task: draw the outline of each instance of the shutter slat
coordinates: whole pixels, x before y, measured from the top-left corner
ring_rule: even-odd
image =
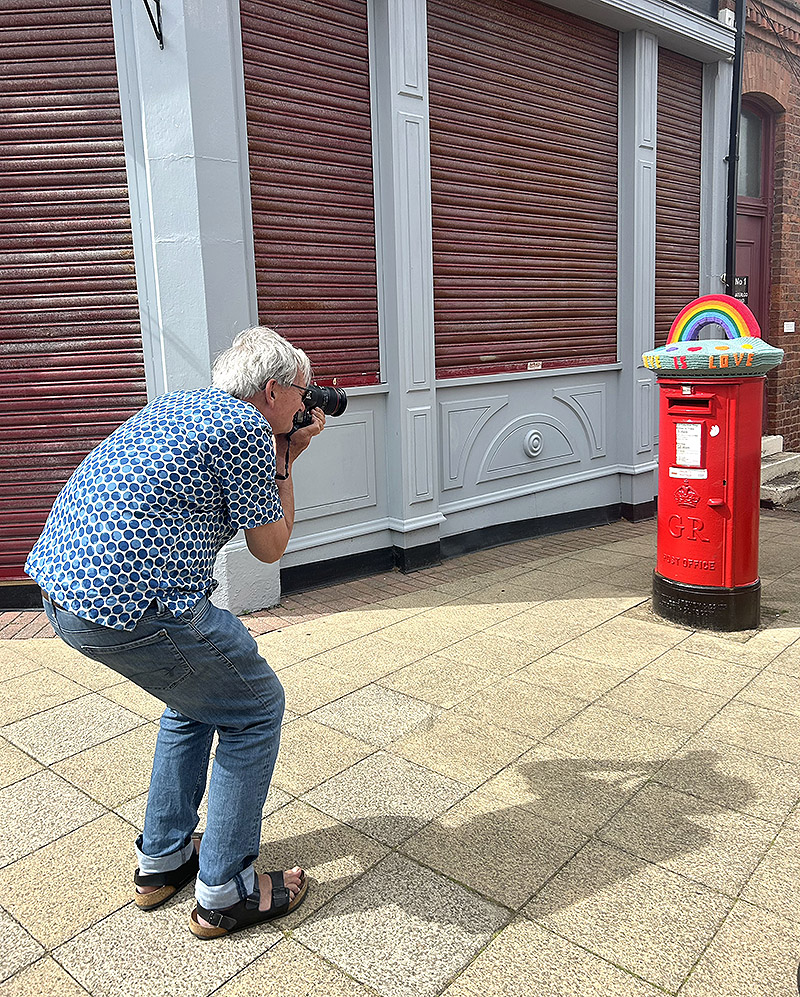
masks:
[[[0,135],[0,243],[5,265],[0,282],[0,318],[3,348],[0,360],[0,579],[23,579],[23,564],[59,489],[88,451],[146,402],[145,383],[110,8],[109,0],[6,0],[0,37],[0,96],[3,106],[3,129]]]
[[[428,0],[434,259],[434,295],[437,377],[526,369],[530,362],[550,367],[616,360],[617,149],[618,38],[616,32],[538,3],[513,0]],[[578,65],[581,73],[565,72],[565,65]]]
[[[702,113],[702,64],[662,48],[659,52],[658,72],[656,224],[655,345],[664,345],[673,321],[682,308],[700,293],[700,168]]]
[[[366,0],[289,0],[280,4],[259,0],[241,0],[241,15],[259,319],[308,352],[319,382],[337,379],[337,383],[375,383],[379,379],[377,299]]]

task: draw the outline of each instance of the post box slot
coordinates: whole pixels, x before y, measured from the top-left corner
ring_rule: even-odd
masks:
[[[668,399],[668,405],[669,409],[684,409],[694,412],[702,410],[709,411],[710,407],[711,399],[707,397],[690,397],[682,396]]]

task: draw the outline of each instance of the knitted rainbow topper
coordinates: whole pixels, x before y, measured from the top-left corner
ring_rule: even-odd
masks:
[[[666,345],[693,340],[696,340],[701,329],[712,324],[722,327],[729,340],[747,337],[761,338],[761,331],[751,310],[742,302],[730,296],[719,294],[699,297],[685,306],[679,313],[672,324]]]
[[[769,345],[762,340],[759,326],[752,312],[744,303],[730,296],[719,294],[699,297],[685,306],[674,320],[665,346],[643,353],[643,363],[659,377],[692,377],[762,375],[780,363],[784,352]],[[711,325],[721,327],[727,338],[697,340],[700,330]]]

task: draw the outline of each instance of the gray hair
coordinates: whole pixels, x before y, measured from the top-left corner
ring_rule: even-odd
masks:
[[[217,356],[212,366],[212,385],[240,399],[246,399],[258,393],[271,378],[285,386],[293,383],[299,369],[307,382],[311,381],[311,366],[306,354],[271,329],[260,325],[238,333],[230,347]]]

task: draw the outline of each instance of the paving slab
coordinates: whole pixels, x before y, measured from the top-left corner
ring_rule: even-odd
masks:
[[[795,716],[786,713],[757,706],[736,700],[724,707],[704,728],[705,733],[710,737],[794,764],[800,764],[800,727]]]
[[[585,707],[585,701],[546,686],[538,686],[511,675],[498,680],[491,686],[467,698],[455,707],[456,711],[496,725],[529,738],[541,738],[563,724]]]
[[[800,717],[800,678],[770,670],[769,667],[758,675],[741,690],[736,698],[737,702],[743,702],[792,714],[796,717]]]
[[[57,638],[43,639],[37,638],[24,640],[24,653],[39,664],[89,689],[96,691],[119,683],[120,675],[106,666],[82,655]]]
[[[595,700],[624,681],[630,676],[632,669],[622,664],[612,665],[577,658],[559,651],[545,655],[515,673],[515,678],[537,685],[543,685],[560,691],[569,690],[570,695],[590,702]]]
[[[495,683],[497,678],[487,661],[484,667],[459,662],[454,659],[432,654],[381,678],[377,684],[439,707],[449,708]]]
[[[13,678],[8,678],[0,684],[0,726],[8,724],[85,695],[87,691],[85,687],[57,673],[45,668],[35,668]]]
[[[374,991],[362,985],[316,954],[293,940],[286,939],[281,941],[247,966],[232,979],[215,992],[214,997],[252,997],[256,994],[268,995],[279,991],[282,997],[374,997]]]
[[[640,676],[651,680],[661,680],[698,690],[729,698],[740,692],[758,673],[758,669],[725,660],[718,660],[684,650],[682,645],[669,650],[641,669]]]
[[[0,826],[0,867],[7,865],[101,815],[104,811],[102,806],[55,774],[46,770],[34,774],[0,790],[0,813],[4,814]]]
[[[702,731],[689,740],[659,771],[655,779],[661,783],[732,809],[772,822],[782,822],[792,810],[800,796],[800,765],[748,751],[744,748],[725,743]]]
[[[51,766],[53,771],[107,807],[113,808],[146,792],[149,786],[158,728],[155,724],[147,723],[87,749]],[[124,764],[119,764],[119,759],[124,759]]]
[[[139,715],[144,719],[154,721],[159,720],[165,709],[165,703],[129,681],[124,682],[104,688],[101,692],[102,696]]]
[[[624,769],[630,761],[642,766],[650,776],[680,747],[689,739],[689,733],[679,728],[600,705],[591,705],[549,735],[545,740],[548,745],[570,752],[580,758],[611,760]]]
[[[196,901],[188,894],[182,893],[179,898],[154,911],[140,912],[132,902],[55,949],[53,956],[75,980],[95,997],[138,997],[155,994],[171,997],[206,997],[284,937],[280,929],[270,922],[251,931],[235,934],[219,942],[202,943],[189,932],[188,920]]]
[[[2,736],[44,764],[50,764],[59,761],[143,724],[142,717],[95,694],[91,693],[2,727]]]
[[[622,663],[629,668],[640,667],[654,660],[684,639],[687,634],[666,624],[649,623],[625,616],[618,616],[563,644],[560,648],[561,653],[586,660],[615,665]]]
[[[628,802],[597,835],[601,840],[695,881],[734,897],[738,895],[769,848],[778,830],[778,826],[718,805],[709,801],[650,782]]]
[[[0,904],[38,941],[49,950],[131,901],[133,893],[133,865],[122,862],[121,857],[129,853],[133,828],[114,814],[106,814],[11,864],[0,869]]]
[[[396,854],[391,854],[352,886],[296,930],[293,937],[384,997],[432,997],[440,992],[509,919],[508,912],[434,872]]]
[[[788,647],[772,660],[767,667],[768,671],[791,676],[795,678],[800,678],[800,643],[794,643]]]
[[[375,746],[306,717],[301,717],[283,726],[281,737],[281,747],[274,772],[272,785],[282,789],[294,796],[298,796],[362,759],[375,751]]]
[[[470,787],[475,788],[521,755],[533,745],[532,739],[468,715],[447,711],[434,719],[430,726],[415,731],[391,745],[392,752]]]
[[[309,660],[315,663],[320,663],[340,674],[354,680],[360,680],[360,685],[366,685],[424,656],[424,652],[413,645],[402,647],[384,638],[378,633],[368,633],[363,637],[325,652]]]
[[[556,823],[590,834],[606,823],[661,765],[661,761],[649,764],[638,760],[631,761],[621,758],[583,757],[544,743],[528,751],[486,783],[486,789],[504,800],[508,806],[521,806]]]
[[[694,732],[701,727],[728,703],[727,697],[648,677],[639,672],[610,691],[598,701],[598,705],[629,713],[635,716]]]
[[[305,794],[302,800],[381,842],[394,847],[405,840],[436,816],[468,794],[468,787],[401,758],[379,751]]]
[[[757,906],[768,910],[788,920],[796,922],[800,925],[800,905],[798,901],[798,886],[800,882],[800,831],[793,828],[784,828],[777,836],[742,892],[742,898]]]
[[[681,997],[770,997],[798,997],[797,968],[800,946],[800,925],[740,901],[731,912],[722,928],[705,951],[681,992]]]
[[[27,641],[7,639],[0,639],[0,681],[14,678],[40,667],[39,663],[26,652]]]
[[[37,960],[43,955],[45,951],[42,945],[25,930],[16,920],[0,908],[0,930],[2,930],[3,944],[0,948],[0,982],[16,973]]]
[[[0,789],[12,784],[29,775],[41,770],[42,766],[27,754],[0,737]]]
[[[383,747],[415,730],[429,726],[440,712],[435,706],[377,684],[371,684],[317,710],[312,714],[311,719],[370,744]]]
[[[3,997],[30,997],[33,993],[49,997],[84,997],[88,992],[63,970],[50,956],[46,956],[27,967],[5,982],[2,988]]]
[[[683,982],[725,918],[733,903],[731,898],[614,848],[591,842],[577,854],[523,910],[526,916],[599,956],[663,989],[675,992]]]
[[[296,714],[302,715],[314,710],[353,691],[366,683],[361,678],[339,673],[325,662],[315,659],[310,659],[289,666],[280,672],[280,679],[285,691],[287,709]]]
[[[601,994],[605,997],[655,997],[664,993],[635,976],[529,921],[520,919],[505,927],[477,958],[443,993],[443,997],[520,997],[527,994],[533,997],[587,997]]]
[[[517,910],[587,841],[586,836],[568,828],[554,824],[522,807],[509,806],[500,798],[484,790],[478,790],[435,819],[401,847],[403,852],[504,906]]]
[[[438,658],[481,667],[491,666],[495,676],[503,676],[519,669],[528,664],[537,657],[537,653],[527,642],[503,637],[496,633],[480,632],[455,643],[437,652]]]

